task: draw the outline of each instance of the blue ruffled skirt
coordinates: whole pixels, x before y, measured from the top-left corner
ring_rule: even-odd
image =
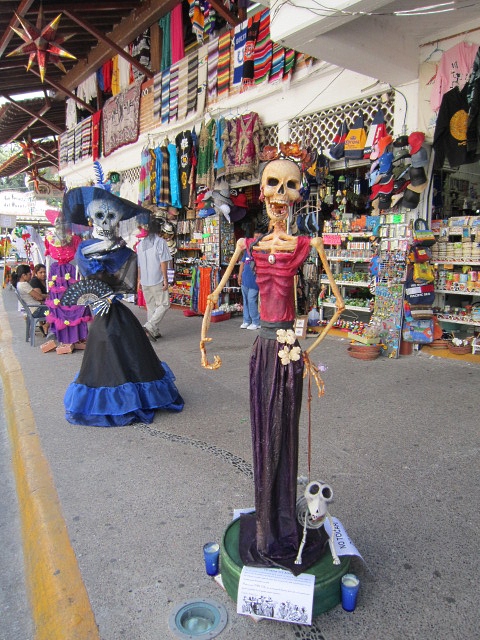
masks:
[[[125,305],[117,301],[112,304],[108,314],[97,315],[90,328],[81,368],[75,379],[67,388],[64,399],[66,418],[70,423],[91,426],[123,426],[137,422],[151,423],[157,410],[179,411],[183,410],[184,402],[175,384],[175,376],[167,364],[158,358],[139,321]]]

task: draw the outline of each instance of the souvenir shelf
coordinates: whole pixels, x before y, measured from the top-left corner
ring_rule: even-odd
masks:
[[[177,229],[177,252],[174,257],[174,280],[169,289],[170,293],[170,300],[171,304],[183,307],[190,307],[191,295],[191,285],[192,269],[198,262],[201,255],[202,248],[201,241],[201,233],[197,232],[198,224],[197,220],[184,220],[178,222]]]
[[[435,266],[435,291],[436,295],[434,307],[437,318],[442,324],[448,323],[459,325],[458,331],[468,331],[468,327],[472,327],[475,334],[480,327],[480,317],[476,313],[472,315],[473,306],[480,302],[480,216],[451,217],[444,225],[441,221],[433,221],[432,227],[439,240],[432,248],[432,261]]]
[[[331,266],[335,281],[339,287],[346,306],[346,310],[366,314],[371,314],[373,301],[369,288],[370,277],[368,267],[372,257],[372,248],[370,240],[371,233],[363,232],[339,232],[337,233],[324,233],[323,238],[326,249],[327,258]],[[320,280],[323,289],[327,287],[323,304],[324,309],[335,309],[335,299],[331,292],[328,279],[323,276]]]

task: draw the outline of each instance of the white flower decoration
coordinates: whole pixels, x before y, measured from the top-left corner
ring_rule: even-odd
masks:
[[[295,334],[293,330],[287,330],[286,335],[286,343],[292,345],[295,343],[296,339],[296,338]]]
[[[283,365],[288,365],[292,361],[298,361],[301,356],[301,348],[298,346],[290,348],[289,346],[286,346],[278,352],[278,357],[280,358]]]
[[[279,329],[276,333],[277,333],[277,341],[282,344],[287,344],[292,345],[296,342],[296,337],[294,331],[290,329],[288,330]]]
[[[290,360],[294,361],[298,361],[300,359],[301,355],[301,348],[298,346],[296,346],[291,349],[289,356]]]
[[[288,365],[290,361],[290,349],[286,347],[278,352],[278,357],[280,358],[283,365]]]

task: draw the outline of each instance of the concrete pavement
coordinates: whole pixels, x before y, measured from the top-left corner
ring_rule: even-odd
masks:
[[[83,351],[67,355],[45,354],[25,342],[23,318],[17,312],[15,294],[4,289],[0,331],[1,370],[25,546],[26,576],[37,633],[35,637],[52,639],[153,640],[173,638],[167,623],[173,605],[194,598],[212,598],[227,607],[229,622],[219,638],[241,640],[253,635],[260,640],[414,639],[476,639],[478,602],[475,583],[479,570],[478,551],[478,388],[480,368],[470,363],[417,354],[395,360],[358,361],[347,356],[348,341],[330,336],[314,354],[314,360],[327,365],[325,397],[313,400],[312,478],[328,481],[336,497],[331,512],[341,520],[366,561],[354,560],[351,567],[362,578],[358,608],[350,615],[339,607],[317,618],[311,628],[268,621],[255,622],[235,613],[235,604],[204,571],[201,547],[207,540],[220,540],[235,508],[253,506],[248,395],[248,359],[255,332],[240,330],[241,318],[211,325],[209,355],[220,354],[224,365],[217,372],[201,369],[198,348],[201,317],[186,318],[179,310],[170,310],[164,321],[163,339],[153,345],[159,356],[171,366],[186,404],[180,414],[158,413],[153,424],[115,428],[74,427],[64,420],[63,393],[80,367]],[[300,473],[307,473],[307,414],[305,401],[301,424]],[[146,312],[134,309],[142,320]]]

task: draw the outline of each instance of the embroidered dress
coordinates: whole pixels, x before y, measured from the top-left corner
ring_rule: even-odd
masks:
[[[231,134],[230,143],[235,153],[234,166],[226,166],[226,177],[234,175],[236,180],[250,180],[258,176],[258,169],[259,163],[258,156],[264,137],[262,125],[258,114],[254,112],[250,112],[235,119],[235,131],[232,130]]]
[[[196,184],[206,186],[210,189],[213,189],[215,179],[214,172],[215,139],[216,129],[216,122],[212,118],[207,124],[202,121],[198,142],[198,150],[197,167]]]

